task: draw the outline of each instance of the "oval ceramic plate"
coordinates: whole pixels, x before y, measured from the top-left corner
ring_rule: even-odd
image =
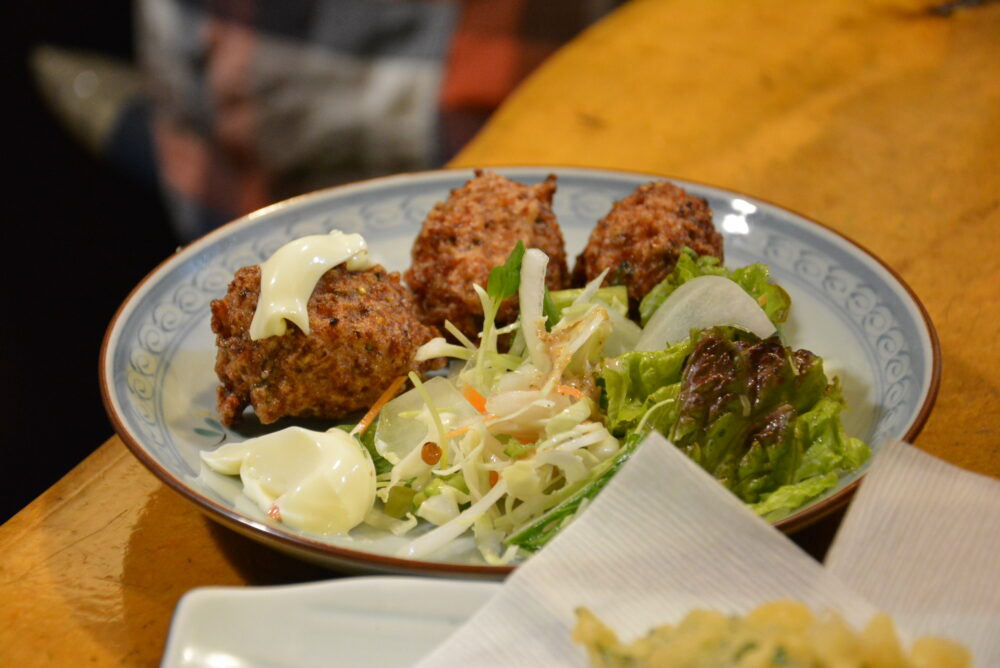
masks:
[[[105,405],[118,433],[138,459],[158,477],[223,524],[294,555],[341,570],[500,578],[512,569],[486,566],[469,543],[458,542],[451,550],[424,562],[391,557],[404,540],[381,532],[356,529],[348,536],[320,539],[272,522],[241,494],[239,481],[203,471],[198,453],[260,433],[265,428],[253,421],[234,429],[223,428],[215,411],[214,338],[210,328],[210,301],[223,295],[236,269],[262,261],[288,240],[333,229],[363,233],[376,260],[391,270],[407,269],[411,242],[431,207],[473,176],[470,170],[445,170],[387,177],[329,189],[281,202],[226,225],[184,248],[157,268],[138,285],[116,313],[103,342],[100,371]],[[759,261],[770,266],[773,279],[789,292],[794,302],[785,331],[791,343],[823,356],[828,371],[840,376],[848,408],[843,416],[846,430],[876,447],[887,438],[913,439],[927,418],[937,391],[940,355],[933,326],[916,297],[892,270],[855,244],[823,226],[768,203],[704,185],[675,180],[678,185],[708,200],[725,241],[726,265],[732,268]],[[554,206],[571,258],[581,251],[596,221],[637,186],[661,176],[553,167],[496,169],[501,173],[523,183],[536,183],[552,172],[559,176]],[[845,477],[835,489],[778,523],[783,530],[793,531],[844,505],[864,472]]]
[[[353,578],[286,586],[197,588],[183,596],[175,611],[160,668],[216,668],[220,666],[281,666],[341,668],[360,666],[399,667],[410,666],[441,643],[499,590],[501,585],[492,582],[448,581],[425,578],[381,576]]]

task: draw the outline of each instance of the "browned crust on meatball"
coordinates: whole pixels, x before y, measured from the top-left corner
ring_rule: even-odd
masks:
[[[370,406],[395,378],[412,370],[423,371],[427,367],[412,360],[418,347],[440,333],[419,321],[417,308],[398,273],[388,273],[380,264],[362,272],[347,271],[341,264],[322,275],[308,302],[309,336],[289,322],[286,334],[253,341],[248,333],[260,293],[260,266],[249,266],[237,271],[225,297],[211,302],[211,325],[217,341],[216,372],[222,384],[218,388],[218,410],[224,425],[238,423],[246,407],[251,404],[260,422],[267,424],[284,417],[338,419]]]
[[[526,186],[489,171],[477,170],[474,177],[460,188],[452,190],[447,200],[436,204],[427,217],[412,247],[412,265],[403,276],[413,291],[427,324],[441,327],[447,319],[467,336],[473,339],[481,329],[483,316],[482,307],[472,287],[476,283],[485,289],[491,268],[503,264],[520,239],[527,248],[538,248],[549,256],[546,283],[551,291],[568,287],[569,277],[563,235],[552,209],[552,201],[556,186],[556,177],[552,174],[542,183]],[[504,302],[497,319],[501,323],[511,322],[517,315],[516,299]]]
[[[632,310],[647,293],[673,270],[683,246],[688,246],[698,253],[710,255],[723,259],[723,238],[713,225],[711,211],[705,199],[691,195],[681,188],[667,181],[659,181],[642,185],[621,201],[615,203],[610,212],[596,224],[584,250],[577,258],[574,268],[573,283],[579,287],[600,275],[605,269],[609,269],[604,285],[627,285]]]

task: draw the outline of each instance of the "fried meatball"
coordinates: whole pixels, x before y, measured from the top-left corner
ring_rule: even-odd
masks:
[[[683,246],[688,246],[698,253],[723,258],[723,239],[713,224],[711,211],[705,199],[691,195],[666,180],[642,185],[621,201],[615,203],[610,212],[596,224],[584,250],[576,259],[573,276],[574,284],[580,286],[597,277],[604,269],[609,269],[604,285],[627,285],[631,309],[635,311],[641,298],[673,270]]]
[[[212,330],[216,334],[217,354],[215,369],[222,384],[218,388],[218,410],[224,425],[237,423],[247,405],[251,405],[261,423],[271,423],[285,416],[337,419],[370,406],[396,377],[425,368],[412,359],[417,348],[440,333],[419,321],[415,303],[396,272],[391,274],[378,264],[366,271],[350,272],[341,264],[322,275],[308,301],[309,335],[290,323],[285,334],[251,341],[249,331],[260,293],[260,267],[255,265],[238,270],[224,298],[212,301]]]
[[[440,327],[447,319],[468,337],[474,338],[481,329],[483,316],[481,305],[472,287],[476,283],[485,289],[491,268],[503,264],[520,239],[527,248],[538,248],[549,256],[546,283],[551,291],[568,287],[569,276],[562,232],[551,207],[557,179],[552,174],[543,182],[530,187],[491,172],[477,170],[475,176],[460,188],[452,190],[447,200],[436,204],[425,220],[412,248],[412,266],[403,274],[422,310],[425,323]],[[516,318],[516,299],[504,302],[497,319],[506,324]]]

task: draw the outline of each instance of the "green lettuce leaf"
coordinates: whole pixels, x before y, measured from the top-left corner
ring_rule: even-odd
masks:
[[[375,427],[370,427],[362,433],[353,435],[370,454],[376,471],[376,476],[392,471],[392,464],[382,456],[377,450],[374,443],[374,439],[376,431]],[[337,428],[350,434],[355,425],[351,424],[345,425],[336,425]]]
[[[626,285],[608,286],[599,288],[595,294],[596,298],[615,309],[623,315],[628,315],[628,294]],[[552,291],[550,295],[554,305],[560,312],[571,305],[583,292],[585,288],[571,288]]]
[[[824,393],[811,409],[798,416],[794,426],[794,437],[803,454],[791,482],[761,496],[761,500],[751,506],[754,511],[772,521],[782,518],[812,499],[835,487],[841,475],[857,470],[871,457],[871,450],[862,440],[847,436],[840,417],[844,404],[838,382],[834,382],[824,389]]]
[[[786,516],[810,500],[822,494],[836,485],[839,479],[836,471],[812,477],[797,483],[785,485],[764,496],[760,502],[749,505],[752,510],[770,521],[775,521]]]
[[[730,271],[721,265],[718,258],[706,255],[700,256],[688,247],[683,247],[673,271],[658,284],[641,300],[639,308],[641,325],[645,325],[656,310],[676,288],[693,278],[706,275],[716,275],[728,277],[739,285],[759,303],[769,318],[776,326],[786,321],[791,303],[790,297],[784,289],[770,281],[769,268],[764,264],[756,263]]]
[[[729,274],[729,278],[738,284],[749,294],[756,299],[769,318],[775,325],[779,325],[787,320],[791,303],[790,295],[779,285],[770,282],[770,272],[767,265],[760,263],[755,263],[734,270]]]
[[[761,340],[731,328],[717,328],[701,332],[663,351],[628,353],[604,363],[600,376],[608,428],[617,436],[633,436],[655,428],[741,499],[750,504],[762,503],[785,486],[797,485],[769,502],[766,512],[827,490],[831,472],[835,484],[838,474],[855,470],[868,458],[868,448],[862,441],[847,437],[839,418],[843,405],[838,383],[829,383],[820,358],[808,351],[788,349],[777,337]]]
[[[681,374],[684,362],[690,353],[693,345],[692,340],[684,340],[662,351],[648,352],[628,352],[616,358],[605,360],[600,373],[600,380],[604,390],[602,394],[609,432],[620,437],[632,431],[651,407],[679,391]],[[676,385],[675,389],[666,389]]]
[[[686,362],[682,376],[677,422],[667,436],[690,457],[746,502],[756,502],[764,494],[793,481],[803,456],[805,444],[796,438],[795,425],[800,413],[811,408],[822,396],[827,383],[820,359],[807,351],[792,351],[774,337],[756,343],[737,338],[732,331],[717,328],[702,333]]]
[[[871,454],[870,449],[862,440],[847,436],[840,418],[844,404],[838,383],[832,383],[826,390],[821,398],[811,409],[800,416],[795,426],[797,439],[805,446],[802,461],[795,474],[795,482],[803,481],[813,477],[825,475],[831,471],[848,472],[856,470],[867,461]]]

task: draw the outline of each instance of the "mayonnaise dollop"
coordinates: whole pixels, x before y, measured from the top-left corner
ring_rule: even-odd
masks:
[[[249,332],[252,341],[282,335],[287,331],[287,321],[291,321],[307,335],[310,331],[307,303],[318,281],[326,271],[342,263],[351,271],[360,271],[370,268],[373,264],[368,254],[366,241],[358,234],[345,234],[337,229],[326,235],[310,235],[291,241],[280,248],[261,265],[261,291]]]
[[[224,475],[240,475],[245,494],[270,516],[294,527],[317,534],[343,533],[360,524],[374,504],[376,488],[376,472],[370,455],[354,437],[339,429],[319,432],[297,427],[291,427],[242,442],[224,445],[212,452],[201,452],[201,458],[209,468]]]

